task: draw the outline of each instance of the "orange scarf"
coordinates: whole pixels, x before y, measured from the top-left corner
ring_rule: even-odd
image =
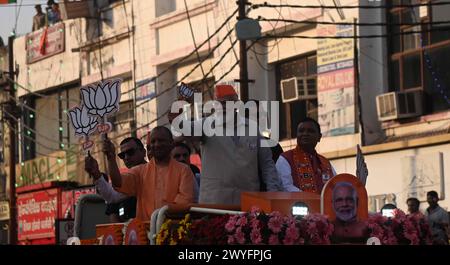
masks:
[[[298,146],[294,149],[286,152],[281,155],[287,159],[291,167],[291,173],[293,180],[293,184],[297,187],[304,192],[308,192],[320,194],[324,185],[330,178],[334,176],[330,162],[324,157],[316,153],[315,155],[311,155],[307,153],[302,150]]]

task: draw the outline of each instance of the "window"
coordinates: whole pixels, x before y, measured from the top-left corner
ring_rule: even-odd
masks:
[[[403,71],[402,75],[403,85],[404,89],[410,89],[420,87],[422,83],[421,74],[421,58],[420,53],[416,53],[418,54],[407,55],[403,56],[402,61],[402,67]]]
[[[123,132],[124,131],[130,130],[131,126],[131,123],[134,119],[134,114],[133,103],[132,101],[128,101],[126,102],[122,102],[119,107],[119,111],[113,115],[109,117],[109,121],[113,126],[112,132],[119,133],[119,134]]]
[[[436,23],[431,26],[433,30],[431,33],[431,39],[432,43],[437,43],[443,41],[450,40],[450,30],[449,32],[448,28],[450,25],[450,23],[444,23],[450,21],[449,19],[450,9],[450,5],[441,5],[439,6],[432,6],[430,11],[432,16],[431,21]],[[448,0],[444,1],[432,1],[435,2],[448,2]],[[447,30],[444,29],[447,27]]]
[[[391,92],[396,90],[396,88],[400,88],[400,73],[399,60],[392,60],[391,63],[392,67],[391,68],[391,78],[393,85],[391,85],[389,91]]]
[[[174,0],[156,0],[155,3],[155,13],[156,17],[159,17],[176,10],[176,1]]]
[[[421,7],[409,8],[401,8],[393,7],[387,10],[390,25],[388,30],[391,34],[389,39],[390,55],[390,86],[389,91],[423,90],[424,94],[425,113],[433,113],[449,109],[449,105],[445,100],[444,96],[450,97],[450,82],[447,74],[444,69],[448,69],[450,65],[450,35],[448,15],[450,12],[450,5],[445,5],[433,6],[432,4],[440,1],[430,1],[430,5]],[[400,5],[417,4],[422,1],[417,0],[399,0],[392,1],[392,5]]]
[[[305,95],[306,91],[308,95],[314,94],[317,95],[317,75],[316,54],[301,57],[296,59],[281,63],[276,66],[277,76],[277,98],[281,103],[281,94],[280,81],[286,79],[296,77],[298,80],[299,96]],[[299,99],[295,101],[280,104],[280,117],[279,121],[280,125],[280,139],[290,139],[296,137],[296,128],[301,119],[307,117],[318,118],[318,107],[317,98],[304,100]]]
[[[450,97],[450,75],[448,74],[448,70],[450,59],[450,45],[443,48],[433,49],[429,51],[430,68],[427,66],[425,71],[425,86],[424,88],[425,104],[426,111],[429,113],[437,112],[443,110],[449,109],[449,106],[442,94],[446,93],[447,97]],[[433,76],[437,77],[438,80],[436,81]]]
[[[420,34],[416,33],[413,33],[421,30],[420,26],[412,26],[414,27],[409,27],[402,30],[400,31],[405,34],[403,35],[402,36],[403,50],[407,51],[408,50],[420,48],[421,44],[420,43]]]

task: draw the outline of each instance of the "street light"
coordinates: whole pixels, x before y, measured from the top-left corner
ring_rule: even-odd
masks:
[[[125,211],[124,207],[120,207],[122,208],[119,208],[119,216],[122,217],[125,215]]]
[[[393,204],[389,203],[387,204],[386,204],[382,207],[381,212],[382,216],[389,218],[394,217],[394,210],[398,208]]]
[[[309,208],[306,203],[300,202],[296,202],[292,207],[292,215],[296,217],[302,218],[309,214]]]

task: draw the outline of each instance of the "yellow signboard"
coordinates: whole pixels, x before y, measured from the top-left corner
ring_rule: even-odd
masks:
[[[19,164],[16,164],[16,187],[21,187],[55,181],[71,181],[76,182],[80,185],[85,185],[92,184],[92,180],[84,170],[84,154],[79,149],[81,145],[71,145],[68,150],[55,152],[51,153],[46,156],[40,156],[32,160],[29,160]],[[101,158],[103,157],[98,155],[95,157],[101,165],[105,164]],[[8,174],[7,179],[9,178],[9,167],[5,167],[5,172]],[[6,192],[8,195],[9,189],[9,184],[6,182]]]
[[[317,59],[317,65],[318,67],[337,63],[354,59],[354,40],[351,38],[344,38],[340,39],[322,39],[318,40]],[[350,37],[354,35],[354,30],[352,25],[345,26],[339,25],[329,25],[321,27],[317,30],[319,36],[345,37],[344,36]]]
[[[62,151],[57,151],[48,156],[41,156],[32,160],[27,161],[20,164],[16,164],[16,183],[18,187],[44,183],[45,182],[68,180],[67,173],[66,152]]]
[[[0,221],[8,220],[10,215],[9,210],[9,202],[7,201],[1,201],[0,204]]]

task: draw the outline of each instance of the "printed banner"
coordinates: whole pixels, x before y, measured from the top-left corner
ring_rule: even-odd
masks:
[[[149,78],[140,81],[136,83],[136,101],[139,101],[147,99],[151,99],[155,97],[156,96],[156,92],[155,85],[156,81],[155,78]]]
[[[317,56],[318,78],[318,121],[321,126],[323,136],[334,136],[355,133],[355,80],[354,57],[354,43],[353,39],[319,39],[318,44]],[[354,30],[352,25],[327,25],[325,26],[319,26],[318,31],[319,36],[353,36]]]
[[[9,220],[10,216],[9,206],[9,202],[7,201],[0,201],[0,221],[7,220]]]
[[[58,218],[63,219],[70,218],[74,218],[75,214],[75,206],[77,203],[81,195],[88,194],[96,194],[96,191],[95,186],[88,186],[90,187],[85,187],[77,189],[65,191],[64,190],[61,194],[61,211],[58,217]]]
[[[49,189],[40,191],[27,193],[18,195],[17,201],[18,215],[18,238],[20,241],[44,238],[51,238],[55,237],[55,220],[57,213],[57,189]]]
[[[58,151],[51,154],[51,156],[41,156],[32,160],[29,160],[20,164],[16,164],[16,183],[18,187],[20,187],[54,181],[62,181],[69,180],[68,177],[66,154],[65,151]]]
[[[62,22],[43,29],[27,34],[26,39],[26,43],[27,65],[49,57],[60,53],[64,52],[65,48],[65,26]]]

